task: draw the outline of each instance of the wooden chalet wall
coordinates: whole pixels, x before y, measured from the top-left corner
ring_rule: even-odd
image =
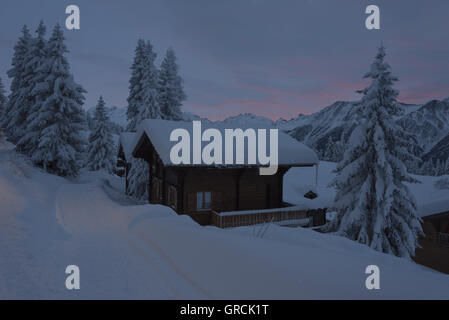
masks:
[[[421,264],[445,273],[449,275],[449,211],[429,216],[423,218],[423,229],[425,236],[421,237],[419,241],[421,248],[417,248],[415,251],[414,261]]]
[[[220,212],[225,211],[252,210],[282,207],[282,190],[283,176],[286,170],[280,168],[277,174],[270,176],[260,176],[258,168],[216,168],[188,167],[182,169],[183,173],[182,203],[185,205],[179,210],[183,213],[191,213],[197,211],[196,197],[196,193],[202,191],[211,193],[212,202],[211,209]]]
[[[139,140],[135,149],[134,157],[139,158],[143,158],[148,164],[150,169],[148,178],[149,184],[149,191],[148,198],[150,203],[156,204],[158,203],[165,204],[165,193],[163,188],[165,177],[165,168],[161,160],[151,142],[145,133],[143,134]],[[156,190],[156,184],[160,181],[162,189]]]
[[[449,212],[443,212],[445,213],[441,213],[425,217],[422,219],[426,222],[432,223],[432,224],[437,232],[445,233],[449,234]]]
[[[266,209],[283,207],[282,194],[283,176],[289,167],[279,167],[276,175],[259,175],[259,168],[225,168],[194,166],[181,166],[165,167],[148,137],[144,133],[136,146],[134,156],[145,159],[150,166],[149,189],[149,202],[169,205],[168,196],[170,186],[176,190],[176,206],[175,210],[179,213],[192,213],[197,211],[196,192],[211,192],[212,203],[211,209],[218,212],[229,211]]]

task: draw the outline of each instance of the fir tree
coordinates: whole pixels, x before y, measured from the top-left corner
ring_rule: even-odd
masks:
[[[129,122],[127,128],[128,131],[135,132],[142,120],[150,118],[161,118],[161,114],[158,103],[158,71],[154,64],[156,57],[151,44],[149,41],[139,40],[135,52],[134,62],[131,68],[132,72],[129,84],[130,93],[128,99],[127,117]],[[128,186],[127,193],[137,198],[145,199],[147,192],[149,170],[148,165],[144,159],[133,159],[130,161],[131,167],[128,176]]]
[[[51,93],[51,89],[47,80],[49,69],[47,49],[47,42],[45,38],[46,28],[43,22],[41,21],[36,31],[38,37],[32,41],[29,51],[24,61],[25,65],[24,74],[24,82],[22,90],[25,102],[23,103],[24,108],[19,119],[15,124],[21,129],[20,134],[16,136],[17,140],[17,149],[23,153],[29,156],[33,155],[39,143],[41,127],[44,123],[40,120],[40,112],[44,101]]]
[[[143,119],[152,118],[161,118],[157,97],[158,89],[158,71],[154,65],[156,54],[153,52],[151,43],[140,39],[135,50],[135,55],[133,64],[131,68],[132,73],[129,83],[129,95],[127,99],[128,103],[127,116],[128,122],[127,131],[135,132],[138,126]]]
[[[105,107],[105,103],[102,97],[100,95],[95,111],[93,119],[93,129],[89,136],[88,154],[87,161],[87,167],[93,171],[104,169],[111,173],[113,172],[114,164],[114,145],[112,135],[110,131],[109,120]]]
[[[0,129],[1,127],[1,122],[3,118],[6,106],[7,99],[6,99],[4,87],[2,81],[1,77],[0,80]]]
[[[40,88],[38,86],[43,80],[44,75],[42,69],[47,57],[46,49],[47,43],[45,38],[46,28],[42,20],[36,30],[37,36],[30,42],[30,46],[24,59],[24,66],[23,81],[21,91],[21,106],[16,114],[14,122],[16,129],[16,134],[12,137],[17,144],[18,150],[28,155],[31,155],[31,148],[36,146],[36,144],[27,143],[22,140],[28,132],[29,126],[28,118],[30,114],[36,110],[42,102],[39,93]]]
[[[89,130],[93,130],[94,126],[92,117],[89,112],[86,112],[86,121],[87,127]]]
[[[417,182],[407,172],[401,159],[409,157],[406,142],[394,133],[399,129],[392,118],[396,111],[396,98],[399,92],[392,87],[397,80],[391,73],[389,64],[384,61],[385,53],[384,47],[380,46],[375,60],[365,78],[371,78],[372,82],[370,86],[359,92],[364,95],[357,107],[363,119],[351,134],[348,147],[341,162],[337,166],[336,171],[337,175],[332,184],[338,189],[333,206],[337,213],[335,219],[329,224],[327,229],[349,238],[367,245],[376,250],[404,257],[413,256],[418,245],[418,238],[422,233],[420,221],[416,214],[416,202],[404,182]]]
[[[65,55],[68,51],[64,43],[65,39],[60,25],[56,25],[48,42],[47,49],[48,55],[46,63],[47,70],[46,80],[51,91],[47,98],[43,102],[38,114],[40,116],[35,121],[42,124],[39,136],[39,144],[37,149],[32,155],[32,160],[37,164],[41,165],[49,171],[63,176],[68,175],[73,176],[77,174],[81,165],[81,155],[84,150],[85,142],[80,132],[85,128],[85,115],[82,109],[84,98],[83,93],[86,92],[80,85],[76,84],[70,72],[70,67]]]
[[[145,67],[144,71],[144,75],[142,79],[143,99],[143,103],[140,107],[137,122],[138,126],[142,120],[147,119],[153,119],[162,118],[161,113],[158,102],[158,75],[159,73],[154,63],[156,58],[156,53],[153,52],[153,48],[150,42],[148,40],[145,45],[145,58],[144,63]]]
[[[24,61],[30,47],[32,39],[31,35],[27,26],[25,24],[22,29],[22,34],[14,48],[14,52],[12,60],[12,68],[7,73],[8,77],[11,78],[10,93],[8,97],[8,102],[4,110],[3,116],[1,120],[0,126],[4,128],[12,141],[15,141],[14,137],[20,136],[20,134],[16,133],[16,120],[22,112],[21,111],[27,103],[26,98],[22,93],[22,89],[24,86],[24,73],[25,65]]]
[[[175,54],[172,48],[169,48],[163,61],[160,68],[159,81],[159,92],[158,96],[162,117],[164,119],[177,121],[182,120],[182,113],[181,108],[182,103],[186,98],[186,96],[183,89],[182,80],[178,73],[178,67]]]
[[[137,126],[139,111],[140,107],[143,103],[143,98],[142,89],[145,66],[144,64],[145,56],[145,43],[143,39],[139,39],[135,50],[135,54],[133,63],[131,67],[131,76],[129,82],[129,95],[127,99],[128,103],[127,112],[127,116],[128,122],[127,131],[135,131]]]

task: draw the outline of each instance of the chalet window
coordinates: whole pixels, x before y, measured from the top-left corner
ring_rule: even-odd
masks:
[[[197,210],[203,210],[210,209],[211,207],[211,192],[197,192]]]
[[[153,180],[153,194],[154,200],[157,204],[159,200],[159,186],[158,181],[155,177]]]
[[[169,206],[175,209],[177,208],[177,191],[175,187],[171,186],[169,186],[168,189],[168,194]]]
[[[158,179],[158,195],[159,203],[162,203],[163,197],[164,185],[162,181]]]
[[[149,172],[153,173],[156,173],[157,171],[157,160],[156,155],[154,152],[152,155],[152,165],[150,169],[151,171]]]
[[[160,179],[154,178],[153,179],[153,198],[155,203],[162,203],[163,189],[163,183]]]

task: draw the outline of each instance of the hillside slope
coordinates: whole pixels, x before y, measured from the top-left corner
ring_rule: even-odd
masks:
[[[201,227],[185,216],[178,216],[169,208],[156,205],[137,205],[122,195],[123,180],[103,173],[83,172],[79,178],[71,180],[53,176],[31,167],[13,152],[3,149],[0,154],[0,298],[114,298],[234,299],[323,298],[449,298],[449,277],[424,268],[409,261],[376,252],[366,247],[343,238],[316,233],[312,230],[287,228],[271,225],[262,239],[254,235],[255,227],[222,230],[212,227]],[[79,265],[81,275],[81,290],[71,292],[65,288],[65,267],[71,264]],[[381,272],[381,290],[369,291],[365,289],[365,267],[372,264],[379,265]]]

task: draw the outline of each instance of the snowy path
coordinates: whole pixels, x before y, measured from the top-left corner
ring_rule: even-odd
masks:
[[[103,191],[101,178],[90,182],[71,183],[67,180],[32,171],[33,179],[28,179],[25,171],[21,172],[17,166],[20,162],[4,151],[0,151],[0,279],[0,297],[17,298],[162,298],[203,297],[199,287],[194,287],[187,281],[182,282],[182,278],[155,250],[147,250],[129,231],[128,226],[140,216],[148,214],[150,206],[121,206],[109,199]],[[72,264],[79,266],[81,273],[81,291],[70,291],[65,288],[65,267]]]
[[[132,207],[120,206],[108,199],[98,182],[83,184],[64,184],[57,191],[55,195],[55,213],[59,222],[70,236],[68,240],[56,244],[51,251],[52,255],[41,268],[51,270],[64,270],[67,265],[72,264],[79,266],[82,275],[81,288],[80,292],[70,292],[63,287],[65,276],[55,278],[54,286],[62,289],[56,296],[68,296],[80,298],[96,298],[100,297],[117,298],[164,298],[203,297],[197,294],[198,288],[191,288],[190,283],[178,275],[178,270],[165,261],[163,253],[141,245],[134,235],[129,232],[128,226],[140,215],[148,214],[149,206],[138,206]]]

